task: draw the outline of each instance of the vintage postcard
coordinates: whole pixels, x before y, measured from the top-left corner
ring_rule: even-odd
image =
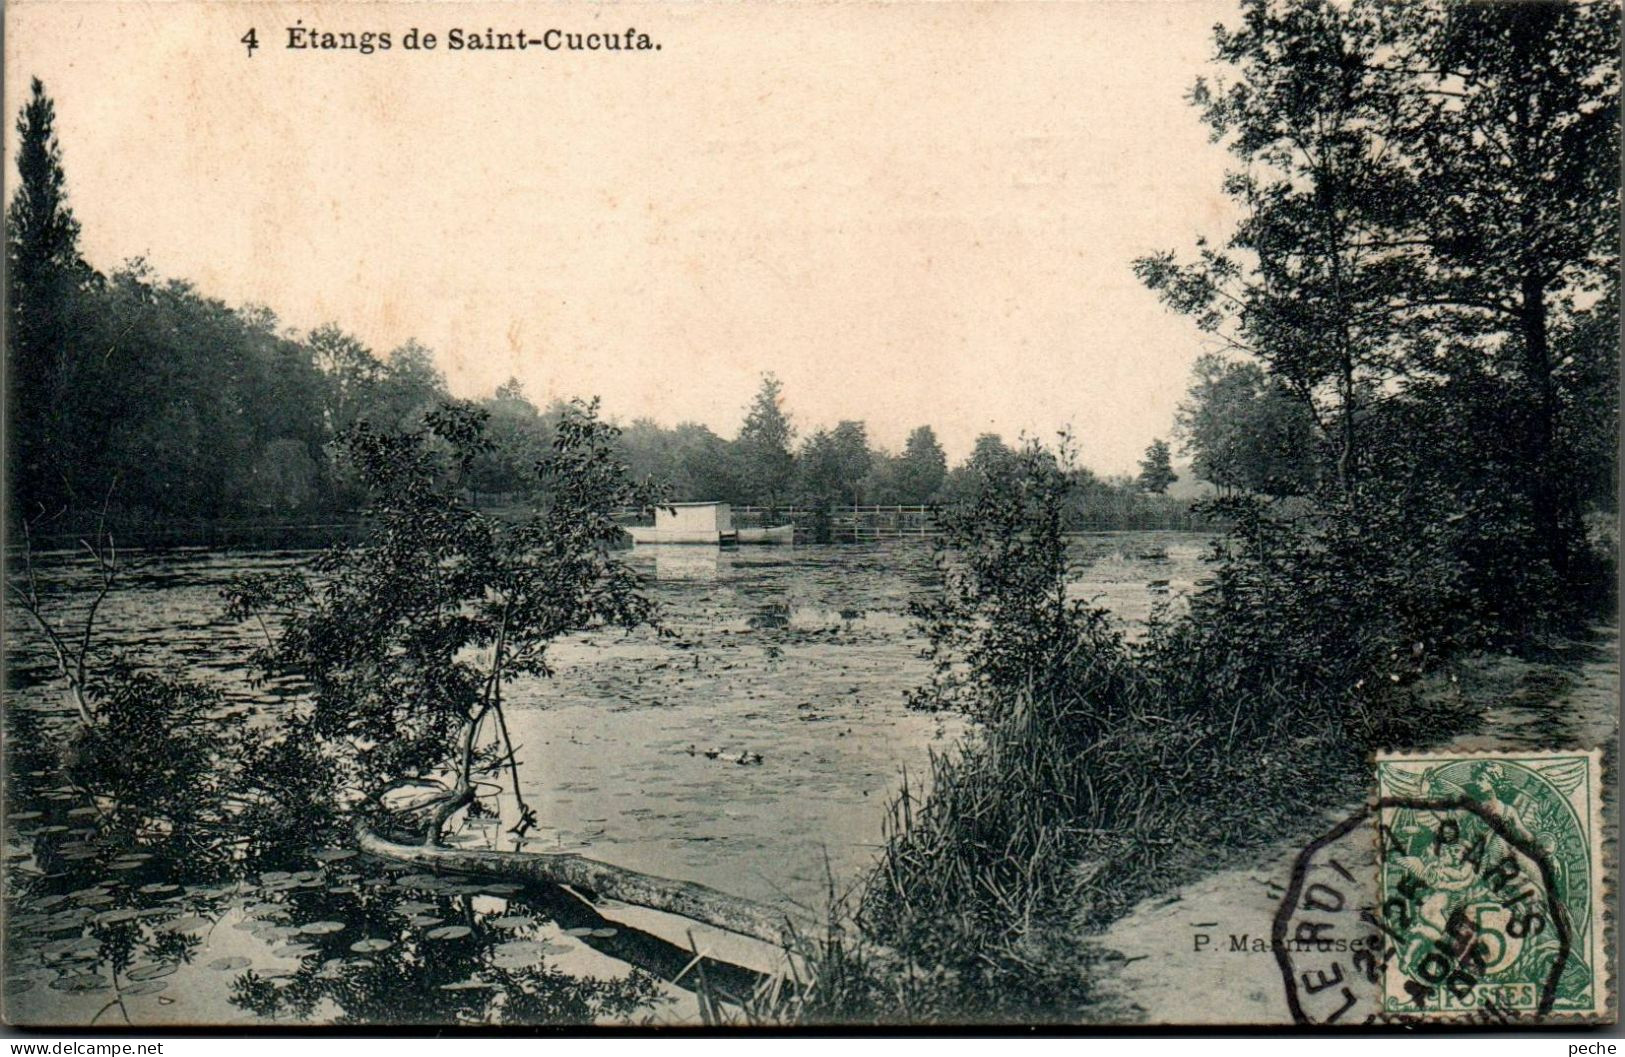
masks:
[[[1620,6],[1615,0],[1162,0],[548,3],[19,0],[5,15],[3,1021],[12,1028],[753,1028],[1001,1026],[1512,1030],[1614,1023],[1617,991]]]

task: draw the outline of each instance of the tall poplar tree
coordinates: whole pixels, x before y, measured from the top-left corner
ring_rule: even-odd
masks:
[[[67,500],[71,486],[60,465],[68,427],[69,397],[75,360],[70,319],[73,294],[92,276],[77,247],[81,227],[67,204],[65,176],[55,129],[55,108],[41,81],[33,79],[30,98],[18,115],[18,183],[6,214],[8,325],[8,423],[13,496],[25,517],[41,510],[53,510]]]

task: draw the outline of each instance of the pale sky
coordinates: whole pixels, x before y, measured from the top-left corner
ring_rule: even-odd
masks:
[[[783,379],[787,406],[802,434],[846,417],[867,420],[873,441],[898,449],[910,427],[929,422],[957,460],[981,431],[1048,435],[1070,423],[1092,468],[1128,473],[1153,437],[1166,436],[1202,341],[1191,322],[1167,313],[1129,270],[1134,256],[1226,233],[1232,215],[1218,188],[1228,160],[1183,97],[1211,53],[1211,25],[1233,19],[1233,3],[1155,1],[664,4],[215,4],[12,2],[6,10],[7,182],[12,178],[13,119],[34,74],[54,97],[70,195],[90,261],[105,270],[135,256],[230,303],[264,302],[299,330],[334,320],[383,353],[412,336],[434,349],[456,395],[481,396],[514,374],[534,399],[599,394],[612,417],[702,422],[732,437],[764,369]],[[412,25],[444,36],[450,28],[647,32],[662,48],[652,52],[406,52],[400,39]],[[392,33],[393,50],[369,55],[285,50],[287,25]],[[261,45],[250,60],[239,40],[252,25]]]

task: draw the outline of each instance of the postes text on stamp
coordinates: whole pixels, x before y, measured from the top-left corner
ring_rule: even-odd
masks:
[[[1606,1011],[1599,754],[1593,751],[1390,755],[1378,757],[1378,893],[1373,921],[1390,943],[1384,966],[1382,1008],[1387,1016],[1444,1019],[1591,1017]]]

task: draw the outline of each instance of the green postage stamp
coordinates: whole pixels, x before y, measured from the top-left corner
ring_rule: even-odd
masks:
[[[1583,1019],[1607,1013],[1608,969],[1604,943],[1605,899],[1600,752],[1445,753],[1378,756],[1378,895],[1375,922],[1391,944],[1382,977],[1382,1009],[1387,1016],[1501,1021],[1572,1016]]]

